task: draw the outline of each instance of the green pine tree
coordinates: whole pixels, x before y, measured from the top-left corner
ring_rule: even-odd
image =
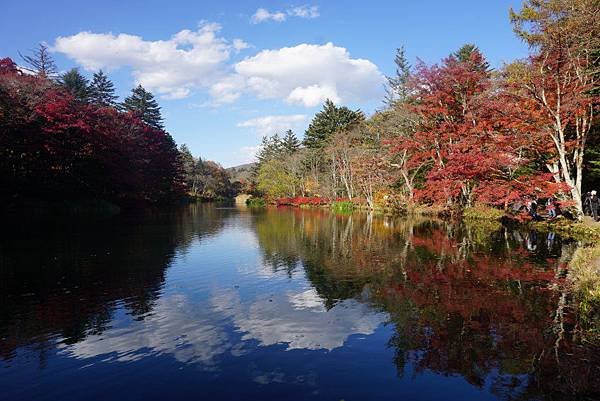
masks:
[[[390,77],[386,77],[388,82],[386,88],[385,103],[390,106],[399,101],[404,101],[408,95],[407,83],[410,76],[410,65],[405,56],[404,47],[401,47],[396,50],[394,61],[396,65],[396,71],[395,76]]]
[[[296,152],[300,147],[300,142],[295,135],[291,129],[287,130],[281,141],[282,147],[284,151],[288,154],[292,154]]]
[[[160,108],[152,93],[146,90],[139,84],[137,87],[133,89],[131,95],[126,98],[125,99],[121,106],[123,110],[132,112],[140,118],[144,122],[153,127],[160,129],[164,129],[163,121],[160,110]]]
[[[93,79],[89,87],[89,96],[90,102],[102,107],[115,107],[117,98],[118,98],[115,94],[114,84],[110,80],[107,75],[101,70],[93,74]]]
[[[465,44],[459,49],[455,52],[450,55],[455,58],[462,63],[466,62],[470,63],[474,62],[474,69],[479,71],[490,72],[490,66],[488,62],[483,58],[476,58],[475,62],[472,59],[472,55],[474,52],[481,53],[478,47],[473,44]]]
[[[79,72],[77,68],[73,68],[61,76],[59,82],[61,86],[62,86],[73,95],[74,98],[80,101],[84,102],[88,101],[89,97],[88,80],[81,74]]]
[[[364,114],[359,110],[354,111],[344,106],[336,106],[332,101],[327,100],[324,105],[323,110],[317,113],[310,124],[305,134],[304,145],[308,148],[321,148],[325,146],[332,135],[337,131],[345,128],[364,120]]]

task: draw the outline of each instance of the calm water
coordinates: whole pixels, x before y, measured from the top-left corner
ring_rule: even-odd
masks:
[[[571,343],[568,295],[561,291],[567,259],[577,245],[551,235],[466,226],[441,221],[396,219],[364,215],[338,216],[319,210],[279,209],[260,211],[197,205],[159,214],[66,225],[29,223],[3,229],[0,245],[0,400],[347,400],[560,400],[577,391],[589,400],[598,395],[599,351]],[[562,327],[565,337],[556,342]]]

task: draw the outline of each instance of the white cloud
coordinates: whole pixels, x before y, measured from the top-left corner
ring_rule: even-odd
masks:
[[[235,75],[230,75],[217,81],[211,85],[209,92],[213,99],[212,105],[217,105],[231,103],[237,100],[241,95],[241,91],[245,86],[243,77]]]
[[[360,102],[380,98],[384,77],[375,64],[365,59],[352,58],[347,49],[329,43],[322,45],[307,44],[262,51],[235,64],[230,63],[232,54],[252,47],[239,37],[230,42],[219,35],[220,25],[212,23],[203,23],[196,31],[182,30],[166,40],[149,41],[139,36],[124,34],[81,32],[75,35],[57,38],[52,49],[70,57],[90,72],[100,69],[109,70],[130,67],[136,82],[168,99],[179,99],[187,97],[197,90],[207,90],[213,100],[206,103],[216,106],[234,102],[244,93],[252,94],[261,99],[277,99],[309,107],[319,106],[327,97],[335,102]],[[311,16],[318,14],[318,8],[302,6],[289,10],[292,15]]]
[[[290,15],[303,18],[315,18],[320,16],[319,9],[318,11],[318,6],[311,6],[311,7],[304,5],[305,6],[293,7],[292,9],[288,10],[288,15]]]
[[[301,44],[294,47],[286,47],[274,50],[264,50],[252,57],[248,57],[235,65],[235,72],[245,79],[246,90],[256,94],[259,98],[268,99],[281,98],[290,103],[313,107],[318,105],[328,98],[336,102],[357,102],[380,97],[384,77],[375,64],[365,59],[352,59],[346,48],[335,46],[330,42],[324,45]]]
[[[136,81],[151,90],[157,91],[163,97],[172,99],[187,97],[194,88],[209,87],[214,81],[222,78],[227,67],[225,63],[229,60],[231,51],[239,51],[248,47],[247,43],[238,38],[231,43],[217,35],[221,27],[213,23],[203,23],[196,31],[182,30],[167,40],[148,41],[139,36],[124,34],[81,32],[75,35],[56,38],[53,50],[64,54],[73,59],[87,70],[94,71],[101,68],[109,70],[124,67],[131,67]]]
[[[285,11],[277,11],[271,12],[264,8],[258,8],[255,13],[251,18],[251,23],[256,24],[271,20],[277,22],[284,22],[288,17],[311,18],[315,18],[319,16],[318,6],[305,6],[293,7]]]
[[[238,123],[236,127],[243,128],[253,128],[259,136],[271,135],[277,133],[282,133],[287,130],[291,129],[296,131],[303,127],[309,116],[302,114],[295,114],[293,115],[272,115],[255,118]]]
[[[248,48],[251,47],[248,43],[241,39],[237,38],[233,40],[232,44],[234,49],[239,52],[240,51]]]
[[[256,24],[270,20],[276,21],[277,22],[281,22],[286,20],[287,16],[284,12],[276,12],[270,13],[267,9],[263,8],[259,8],[251,18],[252,23]]]

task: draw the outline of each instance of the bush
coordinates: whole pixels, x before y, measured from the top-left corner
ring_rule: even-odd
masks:
[[[335,212],[342,213],[350,213],[352,212],[354,208],[354,204],[350,201],[334,201],[331,206],[333,211]]]
[[[498,221],[503,218],[506,214],[502,210],[486,206],[477,205],[469,208],[466,208],[463,212],[463,217],[467,219],[488,220],[493,220]]]
[[[246,200],[246,205],[249,207],[258,208],[262,208],[267,206],[267,205],[266,201],[262,198],[257,198],[251,197]]]

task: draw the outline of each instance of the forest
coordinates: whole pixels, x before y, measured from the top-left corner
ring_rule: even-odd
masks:
[[[27,67],[21,67],[9,58],[0,59],[0,173],[4,179],[1,188],[1,206],[10,210],[26,205],[45,204],[69,201],[71,205],[81,201],[98,200],[121,207],[138,207],[178,201],[188,193],[192,196],[207,199],[232,196],[234,190],[227,172],[218,163],[193,157],[184,144],[178,149],[171,135],[165,131],[159,105],[151,93],[138,84],[122,102],[118,102],[114,85],[103,71],[95,72],[90,83],[76,68],[60,75],[46,45],[42,44],[30,55],[22,56]]]
[[[466,44],[432,66],[419,60],[411,67],[401,46],[395,56],[396,73],[388,78],[384,106],[372,115],[327,101],[314,117],[301,140],[291,131],[264,137],[250,178],[232,182],[230,173],[219,164],[193,156],[185,144],[178,147],[164,127],[159,105],[151,93],[139,85],[120,103],[111,80],[101,70],[95,73],[90,83],[76,68],[60,75],[47,47],[42,44],[31,55],[22,56],[25,68],[6,57],[0,61],[0,172],[5,179],[1,188],[3,205],[16,205],[28,200],[100,199],[122,206],[168,202],[187,197],[212,200],[230,198],[243,191],[279,204],[325,204],[338,200],[371,208],[386,207],[399,211],[418,205],[458,208],[485,205],[507,210],[515,204],[552,197],[575,216],[583,214],[583,194],[600,184],[600,144],[598,133],[600,26],[597,1],[590,0],[540,2],[527,0],[520,11],[511,10],[510,19],[516,34],[530,47],[530,56],[493,70],[476,44]]]
[[[363,112],[327,101],[311,122],[301,143],[291,131],[264,138],[255,170],[255,192],[270,199],[286,198],[286,203],[299,204],[343,199],[373,209],[376,205],[402,209],[412,205],[434,205],[462,208],[478,204],[507,209],[513,204],[555,196],[563,208],[572,210],[574,215],[583,215],[582,194],[600,184],[598,128],[600,28],[599,7],[594,0],[540,2],[527,0],[520,11],[511,10],[510,19],[516,34],[530,47],[530,56],[493,70],[476,44],[466,44],[436,64],[430,65],[418,60],[413,67],[407,61],[403,47],[395,55],[396,73],[388,78],[385,106],[367,118]]]

